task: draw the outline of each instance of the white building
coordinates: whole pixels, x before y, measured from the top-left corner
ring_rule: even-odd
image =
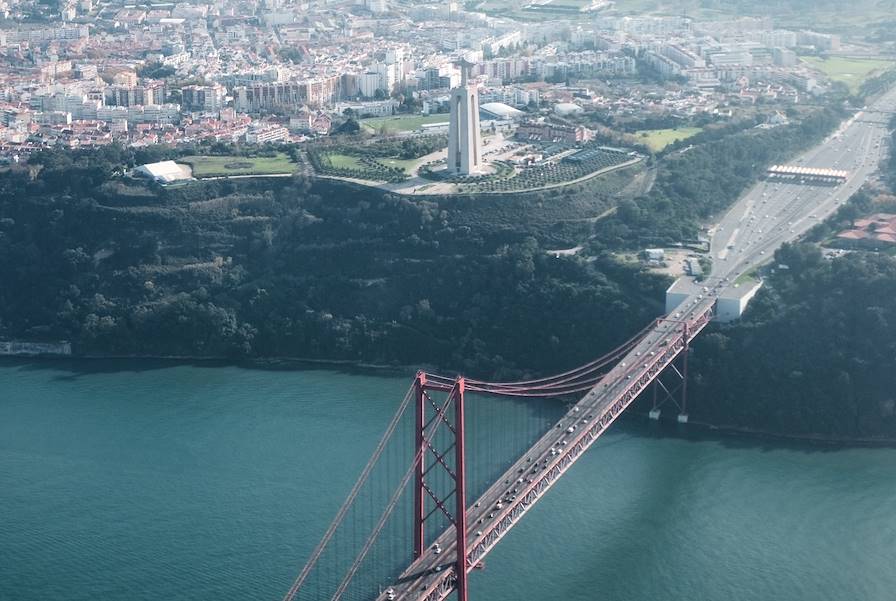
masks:
[[[510,120],[522,118],[526,113],[501,102],[491,102],[480,105],[482,116],[493,119],[499,119]]]
[[[259,126],[252,127],[245,133],[245,140],[247,144],[262,144],[271,142],[288,141],[289,137],[289,131],[286,127],[280,126]]]
[[[721,322],[727,322],[735,320],[741,317],[748,304],[757,293],[762,286],[762,281],[756,281],[750,280],[746,283],[735,287],[730,287],[720,294],[716,302],[714,320]]]
[[[336,104],[335,109],[337,113],[343,114],[345,110],[350,109],[358,116],[363,117],[380,117],[393,115],[398,108],[399,104],[397,100],[391,98],[386,100],[376,101],[354,102],[341,102]]]
[[[360,92],[363,97],[370,98],[374,97],[377,89],[380,89],[380,75],[374,71],[370,71],[360,75],[359,80]]]
[[[554,113],[560,116],[566,116],[580,114],[584,112],[583,108],[573,103],[559,103],[554,106]]]
[[[170,183],[174,181],[192,179],[191,170],[187,166],[178,164],[171,160],[154,163],[145,164],[135,168],[136,174],[144,176],[163,184]]]

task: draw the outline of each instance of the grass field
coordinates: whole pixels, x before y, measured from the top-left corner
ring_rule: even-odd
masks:
[[[329,153],[325,155],[326,159],[333,168],[342,169],[366,169],[366,166],[363,165],[358,157],[339,153]]]
[[[360,157],[339,153],[331,152],[324,155],[332,168],[339,169],[370,169],[370,166],[363,163]],[[405,172],[410,173],[413,168],[419,161],[419,159],[414,159],[406,160],[390,158],[376,158],[375,161],[388,167],[396,167],[404,170]]]
[[[701,132],[703,128],[695,127],[683,127],[681,128],[651,130],[643,130],[635,132],[634,135],[637,141],[646,144],[652,151],[657,152],[676,141],[686,139]]]
[[[193,176],[197,178],[236,175],[260,175],[292,173],[296,166],[285,154],[279,153],[273,157],[262,157],[250,158],[235,156],[187,156],[178,160],[182,163],[189,164],[192,168]]]
[[[826,24],[825,31],[844,34],[848,32],[865,33],[864,29],[877,27],[891,20],[896,12],[896,0],[853,0],[848,6],[831,0],[729,0],[725,2],[702,0],[616,0],[604,10],[613,15],[684,15],[702,21],[728,20],[734,17],[750,16],[772,18],[776,27],[791,29],[816,29],[818,24]],[[549,4],[539,10],[526,10],[527,2],[516,2],[512,0],[483,0],[475,4],[476,9],[497,16],[531,22],[555,19],[562,12],[557,10],[551,11]],[[557,7],[567,4],[572,0],[555,0]],[[566,11],[565,15],[574,16],[575,12]]]
[[[376,161],[389,167],[395,167],[403,169],[408,173],[410,173],[415,165],[420,162],[420,159],[409,159],[409,160],[390,158],[377,158]]]
[[[892,61],[873,59],[856,59],[840,57],[833,57],[824,59],[817,57],[807,57],[802,59],[812,67],[820,71],[832,80],[845,83],[853,93],[858,92],[861,85],[864,81],[876,73],[892,67],[896,64]]]
[[[399,116],[371,118],[362,120],[361,124],[373,131],[378,132],[385,126],[388,131],[399,132],[413,131],[425,124],[440,123],[447,123],[450,116],[446,113],[444,114]]]
[[[759,281],[755,268],[737,277],[733,283],[739,287],[742,286],[751,286]]]

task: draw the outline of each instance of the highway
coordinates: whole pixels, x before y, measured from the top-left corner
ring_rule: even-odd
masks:
[[[788,163],[803,166],[848,170],[848,180],[836,186],[762,181],[751,189],[728,211],[711,233],[712,272],[707,279],[693,286],[692,294],[667,319],[660,319],[632,348],[630,352],[549,431],[471,506],[467,520],[467,570],[472,569],[637,396],[679,353],[686,343],[684,327],[687,323],[687,343],[707,325],[716,296],[732,285],[736,278],[769,260],[781,243],[794,240],[839,208],[877,168],[885,148],[886,126],[896,106],[896,90],[892,90],[872,106],[847,121],[824,142]],[[378,601],[440,600],[447,597],[454,580],[455,546],[453,529],[442,534],[396,581],[382,591],[370,591]]]
[[[760,182],[738,201],[711,232],[712,277],[731,280],[769,260],[774,251],[785,242],[793,241],[834,212],[851,197],[877,168],[886,151],[888,122],[896,109],[896,91],[891,90],[888,94],[847,121],[824,142],[788,163],[792,165],[846,170],[850,173],[846,182],[838,185],[788,182],[771,179]]]

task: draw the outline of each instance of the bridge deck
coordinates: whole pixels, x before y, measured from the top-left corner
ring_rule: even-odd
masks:
[[[518,461],[507,470],[469,509],[467,520],[467,571],[472,570],[513,526],[606,430],[634,399],[681,353],[685,346],[684,326],[687,322],[687,342],[693,339],[711,320],[714,298],[695,298],[686,301],[676,320],[660,320],[624,358]],[[452,529],[443,533],[400,577],[392,587],[394,597],[372,594],[377,601],[400,600],[442,601],[453,591],[456,578],[454,533]],[[435,542],[439,544],[441,553],[434,553]]]

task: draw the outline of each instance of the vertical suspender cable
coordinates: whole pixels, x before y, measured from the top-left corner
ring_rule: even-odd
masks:
[[[363,470],[358,480],[332,522],[330,526],[299,575],[284,597],[284,601],[293,601],[294,597],[312,569],[316,564],[327,545],[349,510],[386,446],[409,403],[413,395],[413,386],[406,394],[404,399],[392,419],[371,458]]]

